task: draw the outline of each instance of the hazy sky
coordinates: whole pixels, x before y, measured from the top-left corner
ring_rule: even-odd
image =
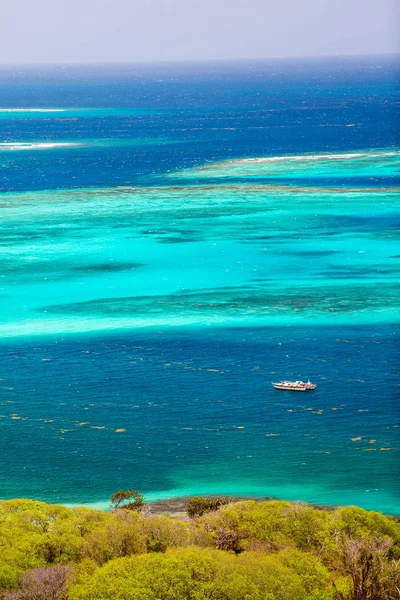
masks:
[[[0,63],[140,61],[247,58],[395,53],[400,51],[400,2],[396,0],[2,0],[0,15]]]

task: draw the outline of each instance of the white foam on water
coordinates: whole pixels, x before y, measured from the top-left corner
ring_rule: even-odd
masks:
[[[229,161],[232,163],[256,163],[275,162],[298,161],[313,161],[336,160],[340,160],[366,157],[371,158],[396,156],[400,153],[395,151],[388,152],[381,152],[377,153],[365,152],[354,153],[334,154],[301,155],[291,155],[271,157],[250,158],[234,161]]]
[[[4,142],[0,142],[0,151],[8,151],[31,150],[44,150],[48,149],[61,148],[78,147],[83,145],[83,144],[68,142]]]
[[[286,165],[291,171],[296,172],[296,166],[301,165],[303,169],[310,168],[313,164],[323,168],[330,166],[336,167],[335,163],[339,163],[343,161],[348,161],[347,166],[351,165],[351,161],[361,161],[363,165],[367,164],[370,159],[374,160],[379,159],[383,160],[395,157],[400,157],[400,152],[398,148],[388,149],[381,150],[367,150],[350,152],[290,155],[268,156],[258,157],[238,158],[209,163],[188,169],[178,171],[178,176],[184,177],[201,176],[207,176],[211,173],[217,177],[226,170],[230,173],[229,169],[236,169],[261,166],[275,165],[283,168]]]
[[[45,108],[0,108],[0,113],[23,113],[27,112],[44,113],[63,112],[67,109],[57,108],[53,108],[49,109]]]

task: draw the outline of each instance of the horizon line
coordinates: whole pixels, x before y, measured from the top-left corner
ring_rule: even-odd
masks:
[[[338,54],[316,55],[303,55],[299,56],[287,55],[268,57],[223,58],[159,59],[123,60],[89,61],[65,61],[43,62],[39,61],[29,62],[4,62],[0,61],[0,68],[7,67],[36,67],[79,66],[106,66],[119,65],[123,66],[144,65],[148,66],[155,65],[184,64],[235,63],[292,61],[327,60],[354,59],[383,58],[387,58],[400,59],[400,51],[391,53],[386,52],[374,54]]]

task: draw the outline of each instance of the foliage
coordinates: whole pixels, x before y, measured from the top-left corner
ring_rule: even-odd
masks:
[[[112,559],[138,553],[145,552],[145,546],[141,528],[141,522],[139,516],[133,512],[118,511],[117,513],[112,515],[108,514],[105,522],[88,532],[85,536],[82,545],[82,555],[90,559],[97,564],[102,565]]]
[[[142,520],[142,533],[145,537],[148,552],[155,552],[164,551],[168,548],[177,547],[186,547],[191,542],[191,534],[187,525],[179,521],[175,521],[159,514],[155,516],[148,516]]]
[[[365,600],[369,599],[373,600],[386,597],[385,592],[388,591],[386,572],[387,558],[389,550],[394,542],[389,538],[370,537],[358,538],[351,538],[345,535],[340,537],[338,544],[341,560],[338,568],[345,574],[350,576],[352,581],[354,600]]]
[[[181,550],[170,551],[165,555],[142,555],[108,563],[82,585],[71,588],[71,600],[105,600],[111,598],[127,600],[146,598],[150,600],[198,600],[211,597],[220,600],[296,600],[304,599],[332,600],[332,594],[326,591],[326,584],[329,577],[328,571],[320,563],[318,574],[312,582],[308,575],[302,576],[301,569],[290,567],[290,557],[286,556],[258,554],[250,552],[239,557],[209,549]],[[302,568],[308,560],[308,571],[314,569],[319,561],[315,556],[303,556]],[[115,581],[123,581],[123,587],[117,587]],[[297,561],[294,556],[291,563]]]
[[[144,495],[136,490],[120,490],[111,496],[111,504],[113,508],[124,508],[130,510],[142,511],[145,503],[144,500]]]
[[[43,567],[29,571],[22,576],[20,588],[8,593],[3,597],[8,600],[68,600],[67,585],[67,579],[69,571],[69,566],[61,565],[50,567]]]
[[[9,600],[244,600],[399,600],[400,578],[400,523],[395,519],[354,507],[331,510],[319,510],[305,505],[279,501],[259,502],[249,501],[223,504],[186,522],[130,510],[99,511],[82,507],[74,509],[27,500],[0,501],[0,600]],[[125,507],[131,496],[116,499],[118,507]]]
[[[219,509],[220,507],[229,503],[229,501],[227,498],[219,497],[191,497],[189,500],[187,511],[188,516],[192,518],[201,516],[207,512],[215,511]]]

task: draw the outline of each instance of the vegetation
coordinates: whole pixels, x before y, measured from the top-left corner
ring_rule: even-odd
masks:
[[[192,497],[189,501],[187,511],[189,517],[199,517],[203,515],[207,512],[217,511],[220,507],[229,503],[228,498],[214,497],[209,498],[205,497]]]
[[[111,505],[114,509],[121,508],[125,508],[125,509],[141,511],[145,504],[144,495],[136,490],[120,490],[111,496]]]
[[[113,504],[121,509],[106,512],[85,508],[69,508],[27,500],[0,501],[0,599],[6,600],[319,600],[398,600],[400,596],[400,523],[395,519],[354,507],[342,508],[330,511],[314,509],[308,506],[278,501],[261,502],[245,501],[222,505],[216,510],[185,522],[121,508],[132,501],[131,496]]]

